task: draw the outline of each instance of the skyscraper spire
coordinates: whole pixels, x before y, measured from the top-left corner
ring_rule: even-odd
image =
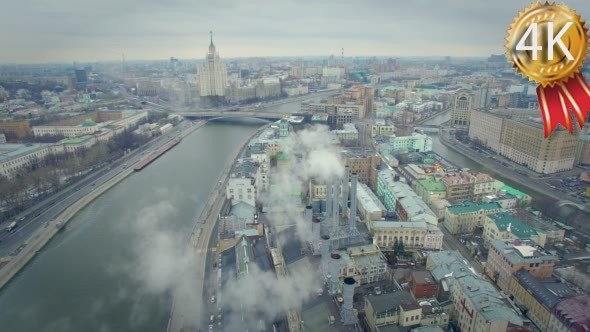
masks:
[[[214,47],[212,37],[212,31],[210,31],[210,47]]]

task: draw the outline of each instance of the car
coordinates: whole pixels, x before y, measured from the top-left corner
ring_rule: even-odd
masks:
[[[380,295],[382,292],[380,287],[378,286],[377,285],[374,289],[376,295]]]
[[[215,296],[211,296],[210,301],[211,303],[215,303],[216,299]]]
[[[214,331],[214,325],[213,324],[209,324],[209,331]]]

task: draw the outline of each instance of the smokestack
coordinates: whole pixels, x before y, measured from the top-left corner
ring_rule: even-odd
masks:
[[[313,214],[313,209],[311,205],[307,205],[305,211],[305,220],[308,224],[312,222]]]
[[[356,172],[352,174],[351,186],[350,191],[350,200],[349,223],[349,229],[351,233],[356,229],[356,225],[357,203],[357,189],[358,175]]]
[[[341,310],[341,318],[344,325],[350,325],[356,323],[356,317],[354,316],[353,305],[353,301],[354,291],[356,284],[355,278],[348,277],[343,280],[344,284],[343,295],[343,299],[344,301]]]
[[[315,247],[317,247],[318,243],[319,242],[321,238],[320,233],[321,233],[321,229],[320,218],[316,217],[312,217],[312,240],[314,244]]]
[[[331,183],[330,181],[326,181],[326,206],[325,215],[328,220],[331,216],[332,210],[332,192]]]
[[[333,220],[333,234],[337,234],[336,233],[338,229],[340,217],[339,210],[339,182],[337,178],[335,178],[332,183],[333,192],[332,197],[332,212],[331,216]]]
[[[341,263],[340,258],[341,260],[341,255],[337,253],[332,253],[331,255],[331,259],[330,263],[331,267],[331,274],[329,291],[331,294],[335,294],[339,291],[340,269]]]
[[[346,212],[348,205],[349,185],[349,167],[345,165],[344,177],[342,183],[342,193],[341,202],[342,214],[343,218],[346,215],[347,211]]]
[[[328,268],[328,263],[330,252],[330,236],[328,235],[324,235],[320,238],[322,239],[321,258],[322,269],[324,274],[326,275],[329,273]]]

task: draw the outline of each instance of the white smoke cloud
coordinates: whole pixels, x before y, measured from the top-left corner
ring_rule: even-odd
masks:
[[[290,225],[296,225],[298,239],[302,241],[308,240],[311,236],[311,224],[304,219],[304,204],[300,201],[295,200],[291,194],[293,190],[299,190],[304,197],[307,192],[309,179],[314,178],[320,182],[335,178],[341,178],[344,174],[344,163],[341,159],[338,148],[329,143],[329,129],[325,126],[315,126],[292,134],[281,143],[281,151],[286,154],[288,161],[287,167],[276,170],[271,175],[272,183],[280,187],[280,190],[262,196],[261,200],[262,204],[272,208],[267,217],[275,227]]]
[[[278,278],[273,271],[262,271],[256,267],[250,269],[249,274],[243,276],[238,279],[229,280],[223,292],[223,302],[229,305],[233,313],[227,323],[226,331],[265,331],[264,322],[268,322],[284,316],[289,309],[298,310],[315,292],[320,286],[320,280],[311,265],[307,261],[289,270],[289,275],[283,278]]]
[[[137,281],[140,287],[139,294],[150,296],[161,296],[172,295],[175,301],[175,310],[181,311],[178,316],[189,319],[183,323],[200,324],[200,312],[202,300],[197,294],[195,285],[197,278],[195,263],[197,262],[194,251],[189,248],[186,235],[172,230],[167,227],[168,220],[176,215],[176,209],[170,201],[162,200],[155,204],[147,206],[140,211],[132,224],[133,230],[138,238],[137,245],[134,249],[135,263],[128,267],[128,274]],[[142,310],[141,295],[133,306],[132,314],[129,318],[132,326],[138,326],[147,320],[146,313]]]
[[[326,126],[316,126],[289,135],[281,144],[281,151],[287,155],[288,163],[280,166],[270,175],[271,183],[277,187],[261,197],[262,204],[270,209],[266,217],[274,229],[280,230],[287,226],[295,226],[297,239],[303,243],[311,238],[311,224],[304,217],[305,202],[293,195],[293,191],[299,191],[304,199],[307,193],[309,179],[313,177],[319,181],[342,177],[344,173],[344,164],[340,158],[339,150],[329,143],[329,132]],[[287,277],[278,278],[273,271],[262,271],[257,268],[250,269],[249,274],[238,279],[229,280],[222,294],[223,303],[230,306],[231,316],[226,318],[229,322],[226,331],[264,331],[263,323],[284,317],[288,309],[300,310],[302,306],[321,286],[321,279],[316,270],[308,261],[300,261],[294,269],[291,264]],[[279,239],[280,242],[293,239]]]

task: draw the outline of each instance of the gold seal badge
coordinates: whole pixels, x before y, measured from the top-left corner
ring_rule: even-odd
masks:
[[[587,56],[589,41],[588,30],[581,18],[575,11],[564,5],[537,2],[518,14],[508,30],[506,41],[506,53],[508,60],[520,75],[539,84],[537,92],[541,114],[544,124],[544,133],[546,139],[560,124],[572,134],[574,130],[570,111],[582,129],[590,111],[590,88],[580,71]]]
[[[558,82],[566,81],[580,71],[588,52],[588,30],[581,18],[575,11],[563,4],[554,4],[536,2],[519,14],[509,28],[506,40],[507,57],[517,72],[544,87],[553,86]]]

